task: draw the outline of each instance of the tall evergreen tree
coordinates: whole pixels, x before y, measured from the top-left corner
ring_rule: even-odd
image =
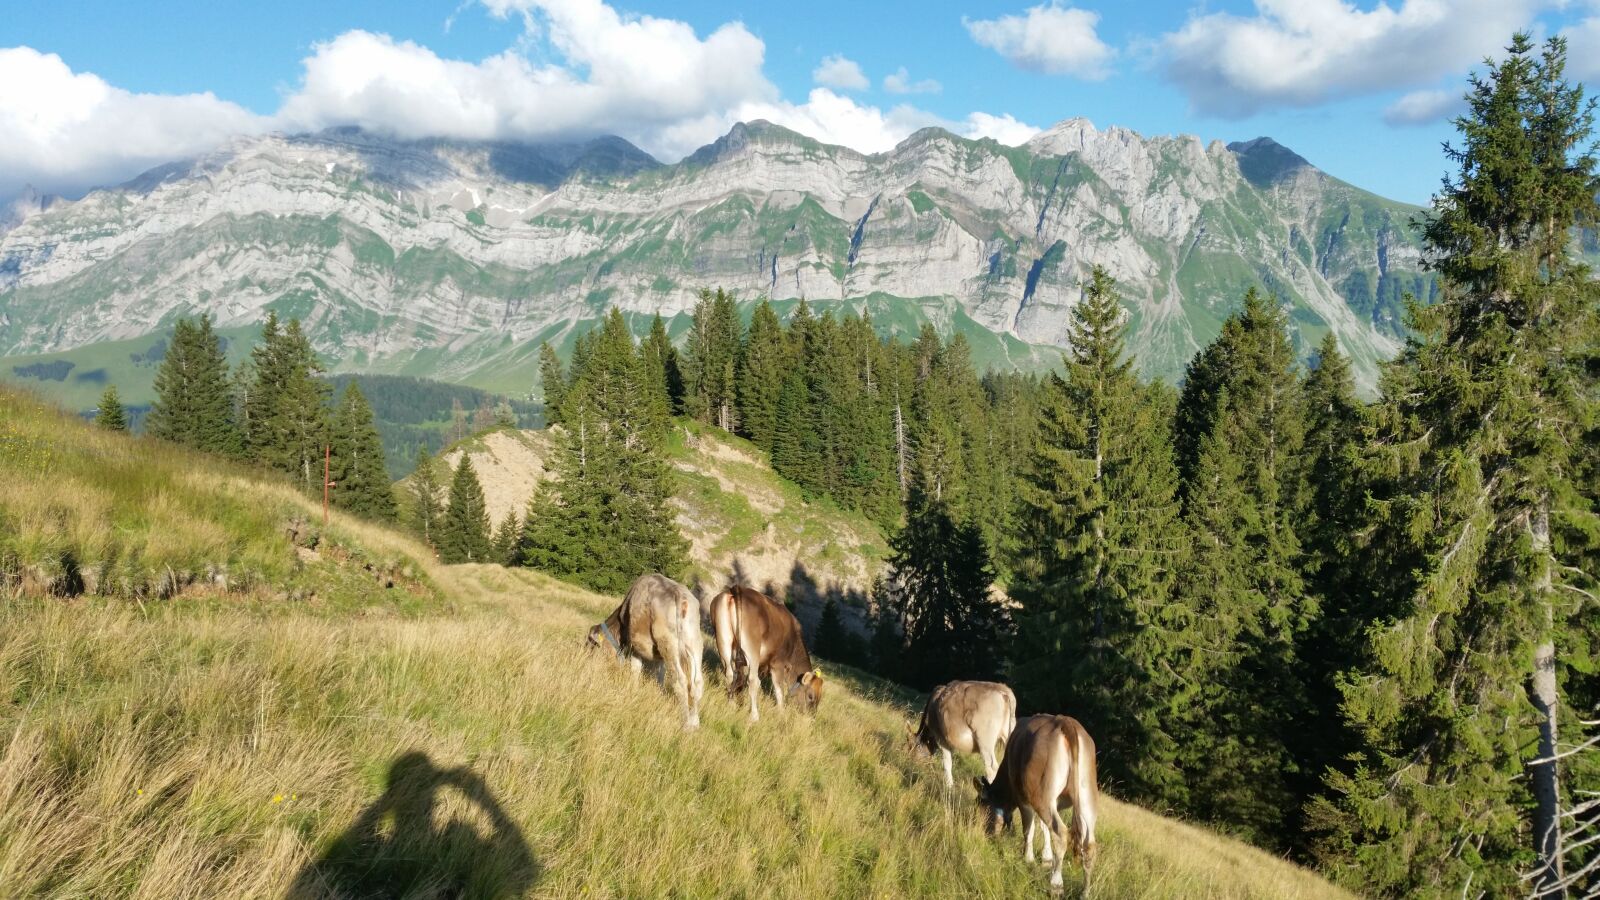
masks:
[[[240,437],[233,420],[228,370],[221,339],[214,333],[209,315],[202,315],[195,323],[183,318],[176,323],[173,338],[154,379],[155,398],[147,420],[147,431],[154,436],[209,452],[233,455],[240,450]]]
[[[737,380],[737,397],[743,432],[756,444],[771,455],[778,425],[778,402],[786,379],[793,362],[781,324],[769,301],[764,298],[755,308],[743,351],[739,358],[740,368]]]
[[[703,290],[694,311],[693,320],[681,363],[684,386],[684,412],[692,417],[730,432],[737,428],[736,370],[741,341],[741,326],[733,296],[719,288],[714,293],[708,289]]]
[[[1174,778],[1181,734],[1174,734],[1171,707],[1189,689],[1172,675],[1184,667],[1187,619],[1172,604],[1173,575],[1183,541],[1166,404],[1137,381],[1123,344],[1126,324],[1112,278],[1096,266],[1081,302],[1074,308],[1064,375],[1052,374],[1042,394],[1037,449],[1019,491],[1021,527],[1012,593],[1020,606],[1017,650],[1013,655],[1013,682],[1026,707],[1071,711],[1099,738],[1104,769],[1142,798],[1167,804],[1181,803],[1184,794]]]
[[[675,381],[678,395],[681,401],[681,376],[678,370],[677,353],[668,336],[663,319],[658,314],[653,317],[651,328],[639,349],[645,380],[646,400],[653,408],[650,413],[651,417],[663,421],[670,419],[676,404],[673,396]]]
[[[410,486],[412,502],[412,526],[422,537],[425,543],[437,547],[437,528],[443,512],[442,499],[443,488],[439,476],[437,463],[424,447],[419,447]]]
[[[1183,601],[1200,623],[1204,649],[1189,678],[1204,685],[1201,696],[1187,706],[1197,724],[1184,769],[1196,815],[1232,825],[1257,842],[1275,845],[1293,832],[1299,797],[1311,788],[1313,775],[1298,766],[1291,750],[1297,713],[1306,703],[1305,673],[1296,651],[1319,608],[1302,581],[1303,557],[1294,519],[1304,496],[1303,404],[1285,317],[1277,306],[1252,289],[1217,339],[1192,365],[1179,408],[1191,412],[1179,424],[1210,429],[1179,442],[1192,448],[1192,462],[1185,493],[1185,511],[1192,554],[1178,583]]]
[[[926,688],[954,679],[992,678],[998,675],[1001,647],[1009,629],[1005,610],[990,592],[994,575],[980,530],[971,523],[958,523],[951,517],[948,505],[914,489],[906,524],[891,542],[890,566],[898,586],[899,612],[906,631],[906,659],[901,675],[913,685]]]
[[[385,521],[394,519],[396,512],[393,492],[384,461],[382,445],[371,409],[356,382],[350,381],[335,412],[330,432],[331,454],[330,476],[337,486],[331,491],[338,505],[361,515]]]
[[[129,430],[125,411],[120,401],[115,384],[107,387],[98,404],[94,423],[105,430],[125,432]]]
[[[440,560],[446,563],[488,562],[493,561],[489,518],[482,489],[468,454],[462,453],[451,482],[448,505],[439,524],[437,543]]]
[[[563,404],[567,385],[566,375],[561,362],[554,349],[546,342],[539,346],[539,366],[543,396],[543,408],[544,420],[547,426],[560,423],[560,411]]]
[[[319,489],[328,428],[328,384],[317,377],[323,370],[297,318],[280,330],[275,313],[270,315],[263,329],[261,343],[251,352],[255,380],[244,403],[249,424],[250,452],[263,464],[291,474],[307,490]]]
[[[576,579],[596,589],[620,594],[638,575],[656,570],[670,575],[679,573],[685,564],[685,543],[678,531],[671,503],[672,475],[662,453],[668,425],[659,404],[651,400],[660,385],[654,385],[619,310],[613,309],[598,332],[585,366],[572,385],[561,413],[567,430],[555,461],[556,481],[531,502],[524,546],[527,563],[556,575]]]
[[[1367,567],[1387,573],[1386,592],[1394,601],[1371,628],[1361,665],[1345,682],[1344,714],[1365,743],[1358,766],[1331,774],[1332,800],[1322,807],[1334,852],[1350,847],[1343,873],[1370,893],[1399,896],[1564,895],[1570,879],[1579,878],[1593,849],[1567,837],[1584,819],[1563,814],[1575,796],[1567,779],[1593,770],[1578,716],[1563,718],[1564,697],[1591,671],[1596,644],[1594,548],[1600,541],[1596,483],[1584,478],[1582,441],[1600,413],[1596,373],[1582,364],[1600,339],[1600,301],[1590,273],[1572,251],[1572,230],[1597,221],[1592,105],[1565,77],[1566,42],[1553,37],[1539,55],[1528,36],[1518,34],[1503,58],[1470,82],[1467,113],[1456,121],[1461,143],[1446,151],[1456,166],[1424,220],[1425,257],[1441,279],[1439,303],[1411,311],[1415,336],[1384,376],[1372,450],[1374,526]]]

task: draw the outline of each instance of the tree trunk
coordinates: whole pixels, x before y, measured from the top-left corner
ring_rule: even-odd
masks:
[[[897,396],[894,412],[897,463],[899,486],[902,498],[906,496],[908,486],[907,467],[907,454],[904,423],[901,406]]]
[[[1560,817],[1560,791],[1558,754],[1558,691],[1555,668],[1555,656],[1548,500],[1544,500],[1534,513],[1530,527],[1532,543],[1541,565],[1536,593],[1543,612],[1541,639],[1534,650],[1531,686],[1532,699],[1539,715],[1538,763],[1529,767],[1536,803],[1533,819],[1533,835],[1539,871],[1535,896],[1543,900],[1566,896],[1560,885],[1563,875]]]

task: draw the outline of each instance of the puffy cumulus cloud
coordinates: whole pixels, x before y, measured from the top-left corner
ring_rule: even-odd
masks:
[[[1564,29],[1559,33],[1567,39],[1569,48],[1568,61],[1568,73],[1572,78],[1592,80],[1600,77],[1600,16],[1590,16]]]
[[[0,143],[0,199],[31,183],[43,191],[73,193],[97,184],[123,181],[155,165],[208,151],[233,136],[266,130],[268,121],[211,94],[167,95],[135,94],[110,85],[94,74],[74,72],[59,56],[24,47],[0,49]]]
[[[1087,10],[1063,6],[1053,0],[1050,4],[1032,7],[1021,15],[1006,15],[990,20],[963,20],[963,24],[977,43],[995,51],[1020,68],[1051,74],[1069,75],[1088,80],[1100,80],[1108,76],[1115,51],[1096,34],[1100,15]]]
[[[870,85],[870,81],[856,62],[841,55],[832,55],[824,58],[812,74],[814,82],[820,86],[842,90],[866,90]]]
[[[1387,107],[1382,114],[1386,123],[1395,126],[1409,126],[1429,124],[1460,113],[1466,107],[1461,90],[1435,90],[1414,91],[1404,95]]]
[[[968,116],[961,131],[965,136],[976,139],[991,138],[1002,144],[1010,146],[1018,146],[1025,143],[1039,133],[1041,129],[1018,120],[1009,114],[997,116],[981,112],[974,112]]]
[[[492,13],[521,13],[559,62],[536,66],[520,53],[508,51],[477,62],[446,60],[424,46],[362,31],[352,31],[312,48],[301,86],[286,101],[279,118],[290,127],[309,128],[351,123],[405,137],[556,139],[611,132],[642,140],[656,129],[750,101],[777,97],[777,90],[763,75],[764,44],[739,23],[725,24],[702,39],[684,22],[645,16],[625,17],[599,0],[485,0]]]
[[[919,128],[935,124],[960,133],[1021,141],[1033,130],[1010,117],[978,113],[953,123],[909,104],[881,108],[844,96],[844,90],[869,85],[857,65],[839,56],[825,60],[816,77],[836,83],[816,87],[800,102],[785,99],[763,73],[765,45],[740,23],[728,23],[702,36],[683,21],[621,14],[600,0],[479,0],[492,15],[521,19],[526,31],[514,48],[481,60],[446,59],[423,45],[357,29],[315,45],[303,62],[303,74],[273,116],[259,115],[208,94],[172,96],[129,94],[90,74],[73,72],[58,58],[20,47],[0,54],[0,200],[29,181],[46,191],[74,190],[126,179],[146,168],[209,149],[234,135],[354,125],[403,138],[431,137],[541,141],[619,134],[666,161],[677,159],[724,134],[736,122],[764,118],[821,140],[868,152],[887,150]],[[930,82],[913,83],[903,70],[896,74],[908,89],[929,89]]]
[[[1459,73],[1500,48],[1510,34],[1528,24],[1542,0],[1402,0],[1397,8],[1383,2],[1366,11],[1344,0],[1255,0],[1255,16],[1212,13],[1194,16],[1179,30],[1162,37],[1158,45],[1167,79],[1187,94],[1192,107],[1200,113],[1231,118],[1243,117],[1271,108],[1312,106],[1338,98],[1419,85]]]
[[[903,66],[883,79],[883,87],[887,92],[895,94],[906,94],[937,93],[943,90],[941,83],[934,79],[912,80],[906,67]]]

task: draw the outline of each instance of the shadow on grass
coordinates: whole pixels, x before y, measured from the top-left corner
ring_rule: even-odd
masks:
[[[482,778],[465,767],[441,770],[424,753],[412,752],[397,757],[389,767],[384,793],[361,812],[353,824],[333,842],[323,856],[298,873],[284,900],[312,900],[316,898],[467,897],[491,900],[520,896],[536,882],[540,869],[520,829],[506,814]],[[442,789],[455,789],[491,824],[488,833],[456,817],[437,824]]]

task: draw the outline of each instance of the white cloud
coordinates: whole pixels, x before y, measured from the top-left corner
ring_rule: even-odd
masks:
[[[1458,114],[1465,107],[1462,90],[1420,90],[1405,94],[1386,108],[1383,113],[1383,119],[1388,125],[1403,126],[1428,124]]]
[[[1571,78],[1593,80],[1600,76],[1600,16],[1591,16],[1580,21],[1576,24],[1562,30],[1560,34],[1568,40],[1568,73]]]
[[[887,92],[895,94],[906,94],[937,93],[942,91],[942,85],[937,80],[927,79],[912,81],[906,67],[903,66],[883,79],[883,87]]]
[[[561,62],[535,65],[519,52],[507,51],[477,63],[444,59],[419,44],[354,30],[312,48],[301,87],[285,102],[280,118],[302,129],[352,123],[398,135],[541,140],[612,132],[643,140],[655,129],[754,99],[777,97],[777,91],[762,72],[765,45],[738,23],[725,24],[701,40],[686,23],[646,16],[625,17],[598,0],[484,0],[497,15],[520,11]]]
[[[30,181],[43,191],[64,191],[121,181],[155,165],[206,151],[235,135],[353,125],[404,138],[430,137],[540,141],[618,134],[668,162],[722,136],[734,122],[764,118],[824,141],[871,153],[887,150],[919,128],[936,125],[961,133],[1016,143],[1034,131],[1011,117],[975,112],[963,121],[950,121],[908,104],[880,108],[844,96],[845,87],[818,86],[800,103],[784,98],[763,72],[765,44],[736,21],[701,36],[684,21],[621,14],[600,0],[479,0],[494,15],[519,18],[526,27],[516,47],[481,60],[447,59],[421,44],[356,29],[315,45],[303,62],[303,75],[273,115],[260,115],[209,94],[175,96],[134,94],[111,86],[93,74],[72,72],[60,58],[23,47],[0,53],[0,200]],[[912,83],[904,70],[897,73],[908,89],[931,90],[932,81]],[[859,65],[831,56],[817,71],[820,80],[832,63]],[[832,78],[840,84],[868,85],[863,76]]]
[[[1010,146],[1020,146],[1039,133],[1041,129],[1020,121],[1009,114],[997,116],[981,112],[974,112],[968,116],[965,124],[961,131],[965,136],[976,139],[991,138],[1002,144]]]
[[[870,85],[870,81],[856,62],[838,54],[824,58],[812,74],[814,82],[820,86],[842,90],[866,90]]]
[[[121,181],[155,165],[210,150],[234,135],[263,131],[268,121],[209,93],[182,95],[135,94],[112,86],[94,74],[74,72],[59,56],[24,47],[0,49],[0,148],[0,199],[30,183],[47,192],[74,192],[96,184]]]
[[[1090,80],[1106,78],[1115,50],[1099,38],[1096,30],[1100,16],[1092,11],[1062,6],[1053,0],[1050,4],[1032,7],[1022,15],[1005,15],[993,20],[963,20],[963,24],[976,42],[999,53],[1018,67],[1050,74],[1062,74]]]
[[[1210,13],[1194,16],[1178,31],[1165,35],[1159,42],[1167,79],[1188,95],[1192,107],[1198,112],[1225,117],[1243,117],[1271,108],[1312,106],[1338,98],[1426,84],[1446,75],[1457,75],[1502,46],[1510,34],[1529,23],[1541,0],[1402,0],[1397,7],[1382,3],[1366,11],[1344,0],[1255,0],[1255,16]]]

